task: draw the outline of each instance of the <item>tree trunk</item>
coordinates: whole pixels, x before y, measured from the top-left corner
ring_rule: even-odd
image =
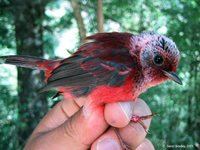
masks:
[[[139,27],[138,32],[140,33],[146,30],[145,26],[144,25],[145,19],[144,21],[145,17],[144,15],[145,11],[144,8],[141,6],[139,13],[140,18],[139,16],[140,20],[139,21]],[[146,1],[143,1],[142,5],[146,5]]]
[[[104,22],[103,7],[103,0],[98,0],[97,7],[97,28],[98,32],[103,32],[104,30]]]
[[[45,95],[37,92],[38,89],[42,87],[41,83],[43,83],[42,78],[43,74],[40,71],[21,68],[18,68],[18,98],[19,96],[18,109],[19,113],[18,115],[20,124],[18,130],[18,142],[20,146],[23,146],[26,140],[41,118],[47,111],[47,99]],[[17,52],[18,55],[26,55],[42,57],[44,53],[43,50],[43,31],[42,22],[44,14],[44,2],[38,1],[33,1],[15,0],[14,3],[15,11],[14,9],[15,25],[15,32]]]
[[[86,36],[86,31],[85,26],[83,20],[83,18],[81,14],[81,10],[79,5],[77,1],[78,0],[70,0],[74,15],[75,16],[75,20],[76,20],[79,32],[80,42],[83,43],[83,41]]]

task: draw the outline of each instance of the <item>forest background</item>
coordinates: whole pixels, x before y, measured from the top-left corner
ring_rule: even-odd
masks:
[[[125,32],[130,32],[137,34],[143,31],[154,31],[168,36],[175,41],[181,52],[181,60],[178,72],[183,81],[182,87],[172,82],[167,82],[159,86],[152,88],[141,96],[151,108],[152,112],[156,112],[160,115],[153,119],[148,137],[152,142],[156,149],[166,149],[171,145],[182,145],[187,146],[192,149],[200,149],[200,0],[156,0],[152,1],[148,0],[53,0],[0,0],[0,56],[15,54],[37,56],[43,58],[65,58],[75,51],[83,41],[84,37],[99,32],[110,32],[114,31]],[[46,93],[38,94],[36,91],[44,85],[42,73],[36,70],[23,69],[8,65],[0,65],[0,149],[21,150],[28,137],[41,119],[52,107],[59,100],[51,100],[55,91],[51,91]]]

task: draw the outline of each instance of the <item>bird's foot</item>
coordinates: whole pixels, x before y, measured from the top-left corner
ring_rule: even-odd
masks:
[[[156,113],[152,113],[152,114],[144,116],[139,116],[133,115],[131,119],[131,122],[135,123],[139,123],[144,129],[146,133],[150,133],[148,131],[148,129],[145,124],[144,124],[142,120],[150,119],[151,118],[155,116],[156,115],[158,115]]]
[[[149,119],[155,116],[156,115],[158,114],[154,113],[149,115],[143,116],[139,116],[133,115],[131,119],[131,122],[135,123],[139,123],[144,129],[146,133],[150,133],[148,131],[148,129],[144,123],[141,121],[144,120]],[[120,144],[123,150],[131,150],[131,148],[128,144],[124,142],[117,128],[114,128],[114,130],[120,142]]]
[[[131,148],[128,144],[124,142],[117,128],[114,128],[114,130],[119,140],[120,144],[122,148],[122,150],[131,150]]]

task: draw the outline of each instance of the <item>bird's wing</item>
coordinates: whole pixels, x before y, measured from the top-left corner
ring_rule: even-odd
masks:
[[[47,85],[41,91],[45,91],[51,88],[59,87],[63,87],[76,89],[86,90],[86,89],[95,87],[99,85],[118,86],[122,85],[127,78],[129,76],[133,66],[135,65],[132,57],[130,57],[128,44],[123,40],[129,40],[129,36],[127,36],[125,32],[122,36],[120,33],[107,33],[105,34],[101,33],[87,38],[94,41],[87,43],[80,47],[76,53],[72,56],[60,62],[60,65],[51,72],[51,76],[47,80]]]

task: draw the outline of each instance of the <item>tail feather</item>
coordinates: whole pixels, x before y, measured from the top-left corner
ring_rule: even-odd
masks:
[[[47,60],[36,57],[28,56],[21,55],[21,56],[14,55],[10,55],[8,56],[1,56],[0,59],[0,63],[10,64],[22,67],[34,69],[38,68],[43,69],[45,68],[42,68],[39,66],[38,65],[43,62]]]

